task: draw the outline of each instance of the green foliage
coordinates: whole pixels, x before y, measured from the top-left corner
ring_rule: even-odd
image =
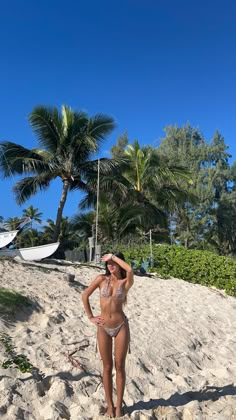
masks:
[[[191,194],[181,205],[180,201],[175,200],[175,206],[170,217],[170,222],[172,226],[172,238],[187,248],[204,249],[209,248],[213,249],[222,255],[236,255],[235,227],[233,222],[236,216],[236,210],[233,193],[235,189],[236,172],[234,166],[230,167],[229,160],[231,156],[227,151],[228,147],[225,143],[223,136],[217,131],[210,143],[207,143],[199,129],[194,129],[189,124],[183,127],[171,126],[165,128],[166,135],[158,149],[161,157],[167,159],[172,164],[186,165],[192,174],[192,178],[193,182],[189,190]]]
[[[62,183],[62,190],[57,212],[53,241],[58,241],[61,220],[68,193],[72,190],[78,189],[85,192],[89,190],[89,181],[93,181],[97,171],[97,161],[92,161],[93,155],[98,152],[103,140],[111,133],[115,126],[114,118],[101,114],[97,114],[90,118],[87,113],[74,111],[67,106],[63,105],[60,112],[57,108],[53,108],[42,106],[35,107],[29,116],[29,122],[41,148],[27,149],[18,144],[7,141],[0,142],[0,171],[5,178],[16,174],[24,176],[13,187],[17,203],[21,204],[40,191],[47,190],[53,180],[59,177]],[[101,173],[112,171],[114,164],[111,160],[104,158],[101,162]],[[31,208],[30,213],[35,213],[35,209]],[[40,213],[36,216],[40,219]]]
[[[113,158],[116,158],[123,157],[125,149],[129,142],[127,130],[122,135],[118,136],[116,144],[111,148],[111,153]]]
[[[153,252],[154,266],[153,270],[166,279],[171,276],[185,280],[194,283],[215,287],[219,289],[224,289],[226,293],[232,296],[236,296],[236,260],[232,258],[217,255],[209,251],[193,250],[189,250],[181,246],[157,245],[153,245]],[[134,259],[138,261],[139,263],[146,259],[150,256],[150,249],[148,245],[143,247],[128,249],[121,249],[128,261]]]
[[[24,296],[14,290],[9,289],[5,288],[0,288],[0,309],[4,311],[14,311],[18,308],[17,307],[25,305],[29,305],[30,303],[27,297]]]
[[[28,372],[32,373],[33,369],[35,369],[28,359],[24,354],[17,354],[11,340],[11,338],[8,334],[1,332],[0,333],[0,341],[3,345],[5,347],[5,351],[7,354],[8,358],[1,364],[2,368],[7,369],[7,368],[12,367],[17,368],[20,372],[24,373]]]
[[[31,204],[27,209],[23,209],[22,216],[26,218],[28,218],[28,216],[31,220],[31,230],[32,228],[32,222],[34,221],[39,223],[40,225],[42,221],[41,218],[43,214],[44,213],[40,212],[38,208],[34,208]]]

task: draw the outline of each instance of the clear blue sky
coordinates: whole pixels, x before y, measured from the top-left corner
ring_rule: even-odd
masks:
[[[10,140],[30,148],[37,146],[26,117],[37,104],[59,106],[66,104],[77,110],[84,109],[91,115],[101,112],[111,115],[117,120],[117,129],[104,144],[100,155],[106,156],[117,137],[127,129],[130,140],[138,139],[141,144],[158,145],[159,138],[164,137],[164,126],[176,124],[180,126],[188,122],[193,126],[201,129],[207,141],[211,140],[216,129],[221,132],[232,156],[232,160],[236,160],[235,129],[236,99],[236,4],[234,0],[200,0],[196,1],[182,0],[51,0],[30,1],[9,0],[1,4],[0,25],[1,42],[0,47],[1,58],[0,97],[1,110],[0,140]],[[61,191],[61,184],[56,181],[47,192],[39,194],[20,207],[16,205],[11,189],[15,179],[1,180],[1,195],[0,215],[6,217],[21,216],[22,210],[31,204],[42,211],[44,219],[55,217]],[[75,214],[80,197],[78,192],[71,195],[63,213],[69,216]]]

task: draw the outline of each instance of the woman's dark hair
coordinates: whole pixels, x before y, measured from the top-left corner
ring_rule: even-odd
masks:
[[[112,255],[116,256],[124,261],[125,261],[125,257],[124,257],[123,253],[119,252],[113,252]],[[126,275],[126,270],[124,270],[124,269],[120,267],[121,275],[123,279],[126,278],[127,274]],[[105,264],[105,271],[106,269],[105,275],[110,275],[110,272],[107,267],[107,261]]]

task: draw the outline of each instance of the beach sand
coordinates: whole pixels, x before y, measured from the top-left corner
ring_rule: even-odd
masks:
[[[128,303],[124,310],[129,320],[131,333],[131,353],[127,357],[127,382],[124,396],[125,418],[139,419],[228,420],[236,419],[236,299],[228,296],[221,291],[175,279],[164,280],[156,277],[152,278],[135,276],[134,285],[128,295]],[[31,305],[19,310],[14,314],[6,316],[0,312],[0,331],[6,332],[11,337],[17,353],[23,353],[38,370],[33,374],[20,372],[16,368],[0,369],[0,418],[10,420],[14,419],[45,420],[68,419],[74,420],[89,419],[102,419],[101,411],[105,405],[104,394],[101,378],[101,362],[99,354],[95,352],[96,342],[96,327],[86,318],[81,299],[81,293],[94,277],[102,271],[98,268],[69,265],[59,265],[55,262],[33,264],[0,260],[1,287],[11,288],[31,298]],[[99,314],[99,296],[97,290],[91,298],[91,304],[94,314]],[[6,358],[3,345],[0,343],[0,361]],[[68,273],[75,275],[75,281],[69,281]],[[67,355],[72,354],[73,359]]]

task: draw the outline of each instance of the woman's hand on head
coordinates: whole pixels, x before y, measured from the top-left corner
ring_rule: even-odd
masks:
[[[95,316],[91,318],[90,317],[90,321],[94,324],[99,325],[103,325],[104,323],[104,322],[103,318],[99,315],[100,316]]]
[[[107,262],[108,261],[112,259],[112,255],[114,254],[108,253],[110,254],[106,254],[101,257],[101,261]]]

